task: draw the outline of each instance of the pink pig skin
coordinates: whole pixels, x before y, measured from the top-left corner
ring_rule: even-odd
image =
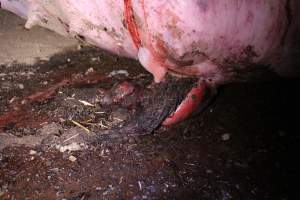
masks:
[[[175,123],[184,118],[202,101],[205,89],[236,80],[242,81],[247,79],[266,66],[282,75],[299,75],[300,69],[300,29],[300,1],[296,0],[92,0],[0,0],[1,7],[27,19],[25,27],[30,28],[35,25],[40,25],[66,36],[74,37],[119,55],[137,59],[154,77],[155,82],[161,82],[168,72],[181,76],[195,76],[199,78],[199,84],[191,90],[187,97],[178,108],[163,124],[168,125]],[[198,98],[197,103],[192,98],[195,94]]]
[[[289,57],[283,52],[291,52],[286,47],[291,45],[285,44],[286,36],[291,36],[292,33],[287,34],[290,26],[289,15],[293,15],[293,8],[300,8],[298,1],[276,0],[269,1],[261,0],[187,0],[183,1],[179,0],[97,0],[93,1],[79,0],[16,0],[12,1],[6,0],[0,0],[2,7],[28,19],[25,27],[29,28],[37,24],[53,30],[63,35],[83,39],[87,42],[114,53],[120,55],[138,59],[145,68],[153,74],[156,82],[160,82],[168,71],[176,74],[197,76],[203,79],[212,81],[216,84],[231,80],[235,71],[242,73],[244,68],[248,68],[259,65],[269,65],[277,71],[283,71],[285,61],[281,59]],[[299,18],[297,15],[292,18]]]

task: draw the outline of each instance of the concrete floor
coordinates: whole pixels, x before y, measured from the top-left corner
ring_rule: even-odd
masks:
[[[0,64],[8,64],[14,62],[28,64],[33,64],[39,60],[46,60],[52,55],[67,50],[71,50],[77,48],[78,44],[77,40],[65,38],[55,33],[40,27],[35,27],[30,30],[27,30],[24,28],[25,20],[13,14],[6,11],[0,9]]]

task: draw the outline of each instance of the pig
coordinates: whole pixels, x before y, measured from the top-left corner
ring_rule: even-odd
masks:
[[[1,7],[27,19],[25,27],[29,29],[35,25],[40,25],[68,37],[73,37],[118,55],[138,60],[144,68],[152,74],[156,83],[164,81],[167,73],[182,77],[196,77],[199,81],[190,91],[187,96],[174,112],[162,124],[171,125],[184,119],[203,101],[206,90],[230,82],[247,80],[260,70],[267,68],[281,75],[292,75],[299,74],[299,28],[300,19],[299,15],[300,3],[296,0],[274,0],[270,1],[262,0],[179,0],[96,0],[92,1],[80,0],[0,0]]]

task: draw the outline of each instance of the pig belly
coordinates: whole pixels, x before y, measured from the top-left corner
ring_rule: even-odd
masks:
[[[232,74],[250,66],[267,65],[275,65],[280,62],[280,53],[282,49],[282,43],[288,27],[287,0],[274,0],[270,1],[260,0],[225,0],[221,1],[217,0],[99,0],[92,1],[80,0],[17,0],[13,1],[7,0],[0,0],[2,8],[7,9],[27,19],[26,28],[29,28],[36,24],[46,27],[63,35],[77,38],[119,55],[138,59],[147,70],[153,74],[156,82],[163,80],[166,73],[170,72],[174,74],[190,76],[197,76],[203,79],[218,83],[230,80]]]
[[[184,119],[200,105],[204,105],[205,97],[215,93],[216,86],[229,82],[252,78],[255,73],[266,66],[281,74],[295,74],[295,70],[299,73],[300,58],[299,53],[300,16],[299,12],[300,4],[298,0],[95,0],[91,1],[83,0],[0,0],[1,7],[11,11],[22,17],[27,19],[25,27],[30,28],[35,25],[40,25],[66,36],[73,37],[114,53],[139,60],[146,70],[153,74],[155,82],[159,82],[165,79],[164,83],[168,82],[165,76],[168,72],[180,76],[194,76],[199,78],[198,83],[193,86],[187,96],[173,113],[162,124],[168,126]],[[180,93],[183,89],[178,85],[174,93]]]
[[[281,49],[281,43],[287,28],[287,18],[285,1],[277,0],[270,1],[258,0],[253,1],[243,0],[238,1],[234,0],[192,0],[180,1],[158,0],[151,0],[138,5],[135,9],[137,13],[137,19],[143,23],[138,23],[138,28],[142,34],[142,47],[147,49],[153,58],[171,71],[181,74],[192,75],[197,75],[201,77],[208,77],[217,81],[226,78],[224,72],[252,65],[270,65],[278,61],[276,56]]]

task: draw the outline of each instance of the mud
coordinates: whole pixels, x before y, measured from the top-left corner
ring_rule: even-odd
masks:
[[[298,199],[300,195],[297,186],[299,175],[298,153],[299,149],[299,128],[298,124],[299,98],[297,93],[299,80],[275,78],[269,82],[229,84],[219,89],[218,94],[202,112],[176,126],[166,128],[159,126],[160,117],[167,114],[178,102],[168,101],[162,97],[173,95],[174,85],[153,85],[151,76],[135,61],[117,57],[92,48],[84,48],[79,51],[75,51],[53,56],[49,61],[41,61],[33,65],[1,65],[0,70],[0,199],[161,199]],[[137,132],[142,134],[121,134],[125,129],[130,121],[137,125],[142,123],[142,129],[130,129],[130,132]],[[184,92],[182,88],[191,85],[184,83],[174,89],[181,90],[175,97],[179,99]],[[102,137],[104,133],[109,135],[118,130],[118,137]]]

